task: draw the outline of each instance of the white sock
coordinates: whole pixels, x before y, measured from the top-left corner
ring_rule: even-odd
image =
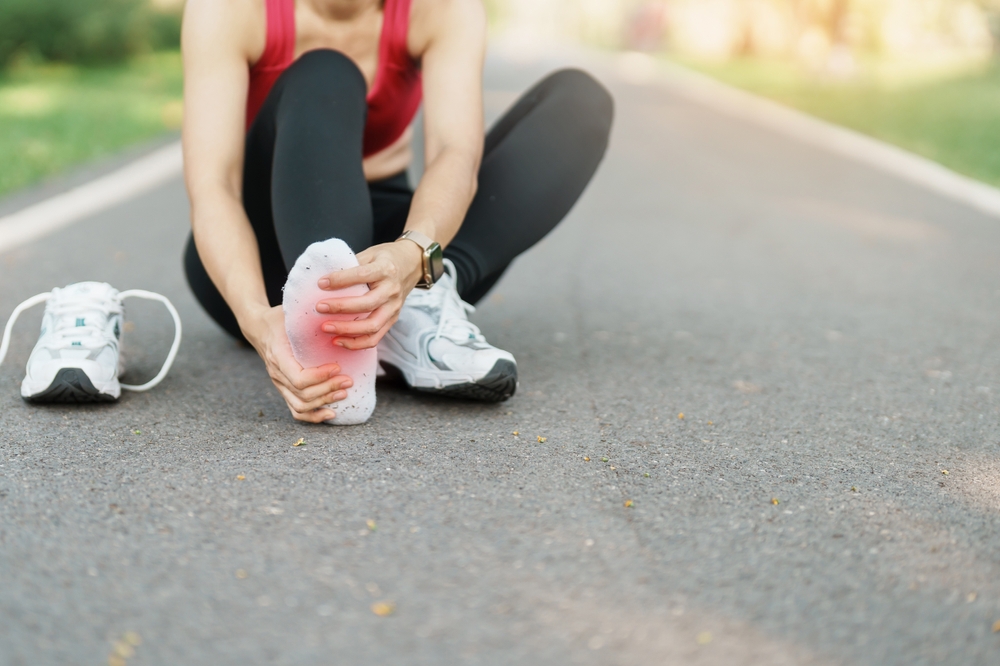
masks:
[[[331,298],[363,295],[369,291],[366,284],[335,291],[320,290],[317,283],[322,276],[359,265],[357,259],[346,243],[338,238],[311,244],[297,260],[282,291],[286,330],[295,359],[305,368],[317,367],[329,363],[338,363],[343,373],[353,379],[353,386],[347,390],[346,399],[329,407],[336,411],[336,417],[326,423],[337,425],[352,425],[367,422],[376,405],[375,383],[377,364],[377,352],[376,348],[354,351],[332,344],[333,336],[322,331],[321,326],[326,321],[363,319],[369,315],[333,314],[320,314],[314,308],[319,301]]]

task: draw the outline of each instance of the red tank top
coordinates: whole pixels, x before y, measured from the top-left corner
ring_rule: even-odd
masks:
[[[406,44],[411,0],[384,0],[383,22],[378,49],[378,64],[373,84],[367,94],[368,113],[363,142],[363,153],[365,157],[376,153],[391,145],[400,137],[412,121],[422,99],[421,74],[416,62],[409,55]],[[250,127],[277,78],[294,60],[295,38],[295,0],[265,0],[267,25],[265,50],[259,60],[251,67],[246,112],[246,128]]]

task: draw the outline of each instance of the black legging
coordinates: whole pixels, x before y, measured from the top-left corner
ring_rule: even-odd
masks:
[[[267,295],[272,306],[282,303],[282,288],[292,265],[309,244],[335,237],[343,239],[355,252],[398,238],[404,228],[413,194],[405,173],[366,184],[362,168],[362,138],[366,120],[366,85],[362,74],[349,58],[333,50],[316,50],[304,54],[279,77],[247,134],[243,178],[243,203],[257,239]],[[592,177],[606,150],[614,106],[608,91],[582,70],[563,70],[550,75],[525,94],[487,133],[476,193],[460,230],[444,253],[456,266],[459,291],[463,299],[474,304],[488,292],[515,258],[545,236],[571,209]],[[206,273],[191,237],[185,252],[185,271],[194,294],[213,319],[234,336],[243,338],[236,319]]]

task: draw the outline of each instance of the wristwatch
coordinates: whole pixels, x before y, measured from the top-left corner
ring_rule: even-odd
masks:
[[[407,239],[417,244],[423,251],[423,274],[421,280],[414,286],[424,289],[430,289],[436,281],[440,279],[444,272],[443,259],[443,252],[440,244],[434,241],[427,236],[417,231],[407,229],[397,240]]]

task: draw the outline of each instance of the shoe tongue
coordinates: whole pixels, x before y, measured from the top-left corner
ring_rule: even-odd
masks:
[[[118,291],[106,283],[94,282],[81,282],[72,284],[60,289],[54,289],[49,304],[64,312],[89,311],[97,312],[106,310],[119,311],[121,306],[121,302],[118,296]]]
[[[117,291],[111,285],[101,282],[85,281],[71,284],[59,290],[60,296],[69,297],[83,297],[99,299],[105,298],[112,299],[117,295]]]
[[[69,285],[64,288],[54,290],[46,310],[51,307],[55,318],[53,322],[53,333],[58,332],[62,338],[74,340],[73,345],[91,347],[97,341],[103,341],[102,331],[106,324],[108,313],[120,312],[120,302],[117,291],[107,283],[95,282],[81,282]]]
[[[409,293],[418,299],[431,297],[444,291],[448,291],[452,289],[452,278],[448,273],[444,273],[429,289],[423,288],[415,288]]]
[[[450,272],[446,270],[436,282],[434,287],[441,286],[442,288],[446,287],[446,288],[450,289],[454,288],[454,277]]]
[[[451,318],[441,327],[439,340],[444,339],[460,345],[467,346],[479,340],[480,336],[479,329],[465,318]]]

